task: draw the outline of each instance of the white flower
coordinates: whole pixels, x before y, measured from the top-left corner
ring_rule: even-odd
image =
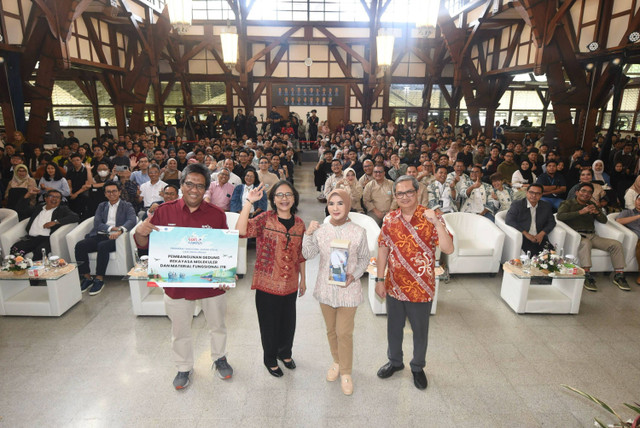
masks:
[[[544,263],[542,265],[541,263],[541,267],[542,269],[546,269],[548,268],[548,264]]]

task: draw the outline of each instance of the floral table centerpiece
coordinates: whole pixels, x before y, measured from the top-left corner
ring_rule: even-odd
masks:
[[[579,267],[574,262],[573,258],[566,258],[556,252],[555,250],[546,249],[531,258],[531,262],[533,266],[546,274],[559,273],[573,273],[570,271]]]
[[[18,274],[22,273],[32,266],[32,261],[23,257],[19,255],[17,256],[9,256],[5,257],[2,269],[4,271],[12,272]]]

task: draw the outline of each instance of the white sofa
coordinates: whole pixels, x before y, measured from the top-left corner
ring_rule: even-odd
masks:
[[[497,273],[500,267],[505,235],[501,229],[485,217],[476,214],[456,212],[444,214],[443,217],[448,229],[453,236],[454,249],[452,253],[443,257],[450,273]]]
[[[129,235],[128,231],[116,239],[116,250],[110,253],[108,267],[107,265],[106,275],[111,275],[120,276],[127,275],[133,264],[133,258]],[[94,216],[83,222],[66,236],[71,261],[75,263],[77,261],[75,255],[75,246],[80,241],[92,230],[93,226]],[[89,253],[90,272],[95,275],[97,252]]]
[[[248,238],[240,238],[238,244],[238,249],[237,268],[236,273],[243,275],[247,273],[247,246]],[[230,230],[234,230],[237,222],[239,218],[239,214],[231,212],[225,212],[226,217],[227,225]]]
[[[0,238],[9,230],[19,223],[18,216],[17,212],[11,209],[0,208]],[[4,245],[0,245],[2,250],[2,255],[4,256],[8,255],[10,251],[10,247],[6,249]]]
[[[563,222],[558,220],[556,215],[556,221],[558,226],[563,228],[566,233],[564,249],[565,255],[569,255],[578,256],[578,249],[581,237],[580,234]],[[592,263],[591,272],[611,272],[613,269],[610,256],[608,252],[593,248],[591,255]],[[624,232],[613,225],[609,222],[604,224],[594,221],[595,229],[595,233],[599,236],[623,242],[624,236]],[[582,266],[582,261],[578,260],[578,264]]]
[[[505,237],[501,259],[501,263],[517,258],[521,255],[522,241],[524,239],[522,233],[514,228],[505,223],[507,211],[501,211],[495,215],[495,224],[505,233]],[[555,227],[548,236],[549,242],[558,249],[563,248],[565,240],[566,234],[565,230],[560,227]]]
[[[625,261],[626,265],[625,270],[627,272],[636,272],[639,270],[637,260],[635,256],[635,251],[638,240],[638,236],[631,230],[625,226],[617,222],[616,219],[619,213],[612,213],[608,215],[609,223],[624,233],[624,237],[622,242],[625,256]]]
[[[66,240],[67,234],[77,227],[78,223],[73,223],[61,226],[49,237],[51,249],[50,255],[57,255],[67,261],[71,260]],[[27,231],[26,228],[30,218],[27,218],[18,223],[11,228],[0,235],[0,240],[4,255],[5,254],[10,254],[11,247],[22,237],[27,235]]]

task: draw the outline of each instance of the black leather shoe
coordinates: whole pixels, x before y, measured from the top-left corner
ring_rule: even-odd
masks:
[[[378,370],[377,375],[378,377],[383,379],[391,377],[395,372],[404,369],[404,363],[400,366],[393,366],[391,362],[389,362],[384,365]]]
[[[421,371],[412,371],[414,381],[414,385],[419,389],[423,390],[427,388],[428,384],[427,378],[423,370],[419,370]]]
[[[288,369],[292,370],[296,368],[296,365],[293,359],[288,360],[290,361],[285,361],[284,359],[280,359],[283,363],[284,366]]]
[[[279,366],[275,369],[272,369],[271,367],[266,366],[270,374],[275,377],[282,377],[283,375],[283,373]]]

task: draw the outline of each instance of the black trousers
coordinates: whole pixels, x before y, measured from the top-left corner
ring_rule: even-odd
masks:
[[[297,292],[283,296],[275,295],[258,290],[256,290],[256,305],[263,349],[263,361],[266,367],[275,367],[277,364],[277,359],[289,359],[292,355],[292,348],[296,324],[296,304]]]
[[[546,246],[549,245],[548,241],[548,237],[545,235],[542,242],[539,244],[533,242],[523,236],[522,249],[525,253],[530,250],[532,256],[538,254],[543,251]]]
[[[42,259],[42,249],[44,249],[47,255],[51,252],[49,236],[25,236],[20,240],[13,245],[11,249],[11,254],[17,254],[21,251],[25,254],[33,251],[33,260],[37,261]]]
[[[96,275],[104,276],[109,262],[110,253],[116,251],[116,241],[109,239],[108,235],[100,235],[92,236],[86,235],[84,239],[76,244],[75,249],[76,260],[83,263],[79,265],[78,270],[80,275],[82,275],[90,273],[89,258],[89,253],[93,252],[97,252],[96,267]]]

